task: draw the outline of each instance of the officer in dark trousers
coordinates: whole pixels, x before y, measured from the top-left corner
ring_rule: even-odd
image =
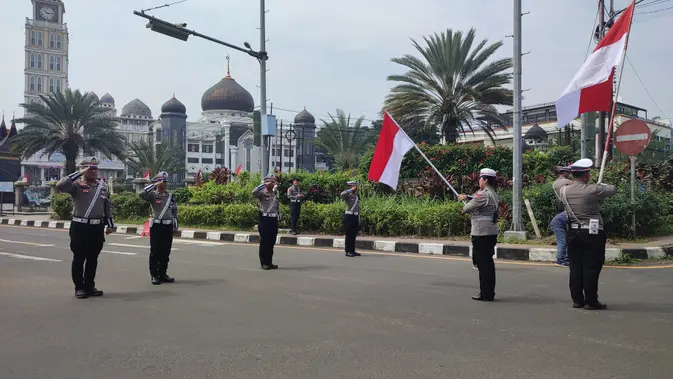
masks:
[[[493,258],[498,235],[498,212],[499,198],[495,191],[496,172],[491,169],[485,168],[480,171],[479,183],[480,190],[472,196],[459,195],[457,199],[461,201],[470,200],[463,208],[463,213],[471,213],[471,229],[473,262],[479,271],[480,292],[478,296],[473,296],[472,299],[479,301],[493,301],[495,297],[496,274]]]
[[[603,229],[603,222],[600,212],[600,201],[617,193],[617,189],[614,185],[600,184],[589,184],[590,176],[590,168],[594,165],[590,159],[581,159],[570,166],[574,180],[570,184],[567,179],[561,178],[557,179],[553,186],[563,202],[567,212],[567,246],[570,265],[569,285],[574,308],[583,308],[589,310],[602,310],[608,307],[598,301],[598,286],[599,276],[605,261],[606,234]]]
[[[291,234],[296,235],[297,233],[297,223],[300,216],[301,202],[304,196],[299,186],[300,182],[298,178],[294,178],[292,186],[288,188],[287,192],[287,196],[290,200],[291,229]]]
[[[267,270],[278,269],[277,265],[273,264],[274,245],[275,245],[278,232],[278,227],[280,216],[280,211],[276,193],[277,186],[276,179],[274,175],[268,175],[263,179],[263,183],[253,190],[253,194],[259,201],[259,216],[258,229],[260,236],[259,257],[262,270]]]
[[[111,204],[107,185],[98,179],[98,170],[96,157],[89,157],[80,162],[81,170],[64,177],[57,183],[56,188],[61,192],[72,195],[74,207],[72,220],[69,233],[71,241],[70,246],[73,256],[71,272],[73,282],[75,286],[75,296],[79,299],[102,296],[103,292],[95,288],[95,279],[99,255],[103,247],[105,240],[104,234],[110,234],[114,227]]]
[[[346,209],[343,218],[343,223],[345,231],[345,256],[350,257],[360,256],[362,254],[355,252],[355,242],[359,230],[360,216],[359,217],[360,211],[359,197],[357,193],[358,187],[358,181],[350,181],[346,183],[350,188],[342,192],[340,195],[346,202]]]
[[[178,229],[178,210],[176,202],[172,195],[166,191],[168,175],[166,172],[159,172],[152,180],[153,183],[145,187],[139,196],[144,200],[148,201],[152,209],[152,218],[150,221],[150,244],[149,269],[151,277],[151,281],[153,285],[159,285],[162,283],[172,283],[176,280],[168,276],[167,271],[173,238],[173,231]]]

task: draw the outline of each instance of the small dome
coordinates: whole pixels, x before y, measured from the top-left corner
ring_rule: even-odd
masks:
[[[178,100],[178,99],[174,96],[161,106],[161,112],[164,113],[175,113],[184,114],[186,113],[186,109],[185,105]]]
[[[150,108],[139,99],[134,99],[122,108],[121,116],[136,116],[147,117],[151,118],[152,114]]]
[[[99,102],[100,101],[99,98],[95,92],[91,91],[85,94],[85,98],[93,98],[95,102]]]
[[[548,136],[547,132],[537,124],[536,124],[529,129],[528,129],[524,135],[525,140],[526,139],[535,139],[539,138],[546,139]]]
[[[295,116],[294,121],[295,124],[315,124],[315,117],[304,108],[304,110],[303,110]]]
[[[115,101],[113,97],[108,93],[106,93],[100,100],[101,103],[111,104],[115,104]]]
[[[228,76],[204,92],[201,101],[202,111],[215,110],[234,110],[248,112],[254,111],[254,101],[252,95],[240,85],[232,77]]]

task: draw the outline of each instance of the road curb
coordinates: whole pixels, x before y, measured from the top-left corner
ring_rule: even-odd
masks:
[[[356,248],[366,250],[415,254],[424,255],[437,255],[471,257],[473,252],[470,246],[432,242],[410,242],[391,239],[380,240],[356,240]],[[554,262],[556,257],[556,248],[539,248],[504,246],[497,246],[494,258],[519,261],[544,262]],[[260,241],[259,235],[254,233],[182,230],[175,232],[175,236],[180,238],[256,244]],[[606,248],[606,260],[614,260],[622,254],[627,254],[637,259],[643,259],[673,257],[673,244],[655,247],[625,248]],[[344,238],[331,238],[279,235],[275,244],[294,246],[344,248]],[[47,221],[25,220],[9,218],[0,218],[0,225],[8,225],[55,229],[67,229],[71,226],[69,221]],[[143,226],[134,226],[120,225],[115,228],[115,233],[141,235]]]

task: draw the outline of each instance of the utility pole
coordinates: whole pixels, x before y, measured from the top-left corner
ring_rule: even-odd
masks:
[[[602,156],[605,146],[605,124],[606,112],[599,112],[598,128],[597,130],[595,144],[596,148],[595,155],[595,159],[594,163],[595,167],[601,167]],[[598,37],[599,41],[604,37],[605,25],[604,12],[605,14],[605,7],[604,0],[599,0],[598,3],[599,21],[598,25],[599,29]]]
[[[522,52],[521,48],[522,40],[522,0],[514,0],[514,22],[513,39],[514,43],[513,60],[513,103],[514,107],[513,114],[513,206],[511,230],[505,233],[506,236],[518,239],[526,239],[526,236],[522,221],[522,144],[523,140],[522,133],[521,117],[522,97],[521,85],[522,65]]]
[[[262,135],[260,142],[261,144],[260,149],[262,158],[261,171],[262,178],[270,172],[272,152],[272,137]],[[265,120],[267,112],[266,113],[267,90],[266,75],[267,71],[266,64],[266,59],[259,59],[260,67],[260,116],[261,120]],[[265,0],[260,0],[260,52],[266,52],[265,17],[266,12],[265,5]],[[268,138],[268,143],[264,140]]]
[[[588,158],[587,141],[588,134],[589,118],[589,113],[581,113],[581,121],[580,136],[581,142],[580,146],[581,158],[583,159]]]

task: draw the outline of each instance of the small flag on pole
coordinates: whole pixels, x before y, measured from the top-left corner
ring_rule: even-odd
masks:
[[[241,172],[242,168],[242,164],[239,164],[239,165],[235,171],[234,175],[236,175],[236,176]]]
[[[409,150],[415,146],[414,142],[407,135],[399,126],[393,118],[386,112],[384,118],[381,130],[370,167],[368,175],[368,179],[386,184],[393,189],[397,188],[401,166],[402,159]]]
[[[151,174],[151,173],[150,169],[147,169],[143,176],[144,179],[149,179]]]

